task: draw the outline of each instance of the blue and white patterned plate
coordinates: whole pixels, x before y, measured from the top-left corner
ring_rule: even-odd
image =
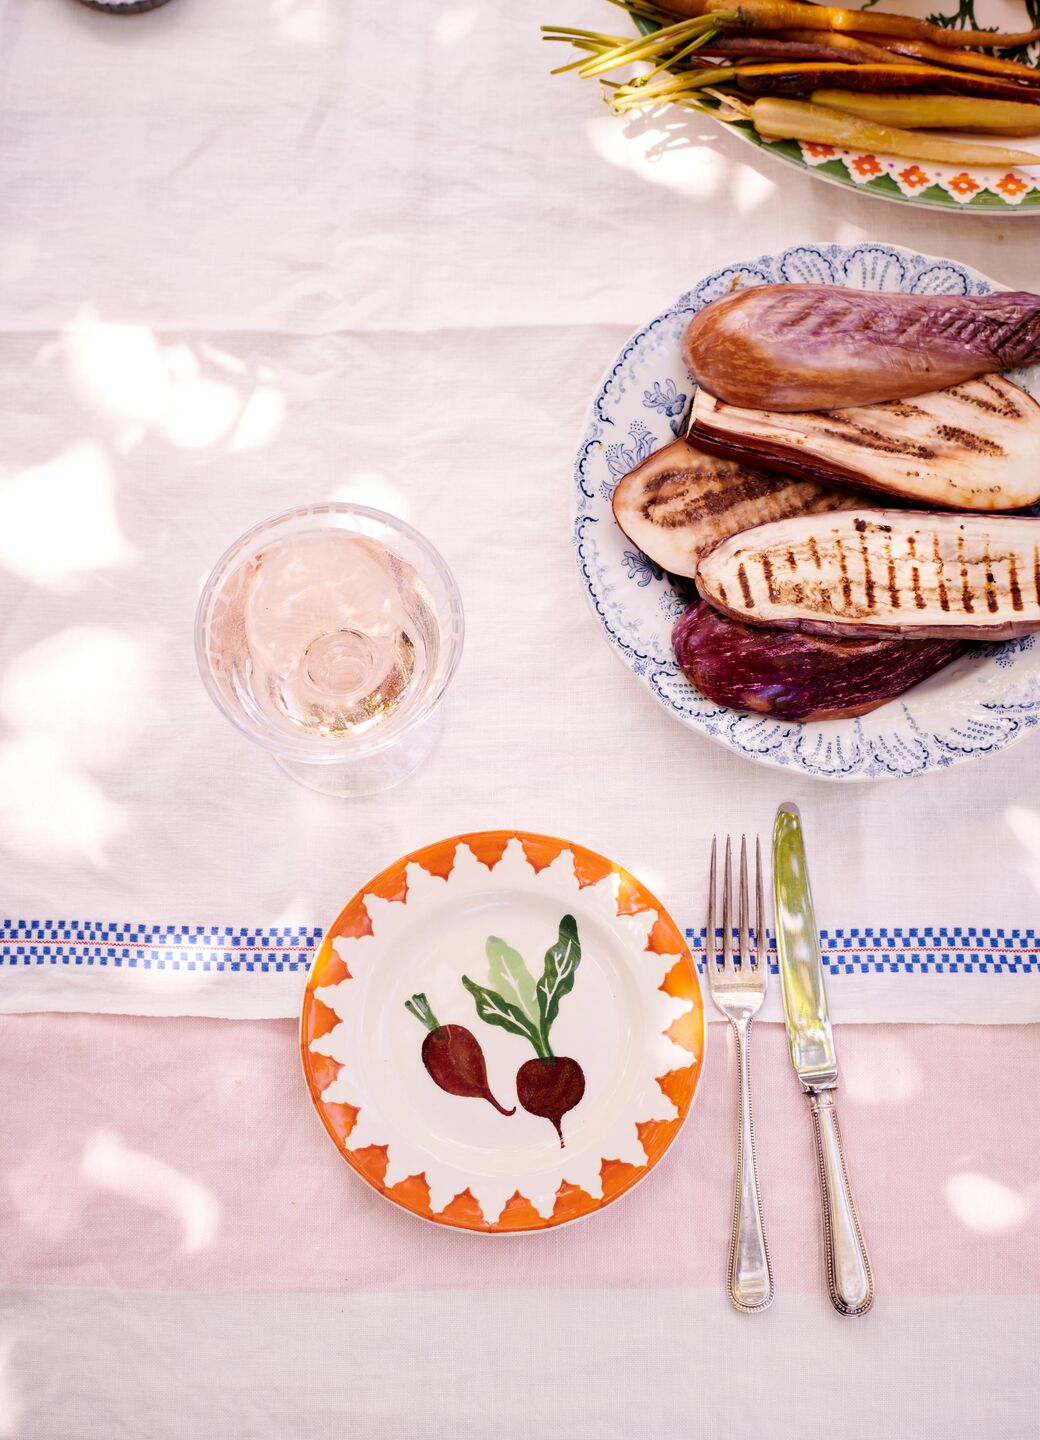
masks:
[[[625,345],[597,391],[575,466],[576,511],[574,541],[582,579],[604,633],[626,665],[680,722],[750,759],[831,780],[863,780],[917,775],[1002,749],[1023,738],[1040,721],[1040,645],[1034,637],[977,648],[902,697],[859,719],[798,724],[725,708],[706,700],[681,674],[673,656],[669,634],[685,604],[660,569],[633,546],[614,521],[610,503],[616,483],[634,465],[684,431],[695,385],[681,355],[680,337],[692,313],[737,285],[806,281],[888,292],[987,294],[1002,287],[964,265],[873,242],[851,247],[804,245],[715,271],[635,334]],[[1040,395],[1040,365],[1011,376],[1035,395]]]

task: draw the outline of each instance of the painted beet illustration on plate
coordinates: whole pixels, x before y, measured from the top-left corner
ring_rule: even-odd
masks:
[[[439,1024],[425,994],[418,993],[405,1003],[405,1008],[427,1028],[421,1051],[423,1064],[433,1081],[446,1092],[458,1096],[484,1099],[504,1116],[515,1114],[515,1106],[508,1110],[497,1101],[489,1087],[485,1059],[479,1042],[468,1028],[455,1024]]]
[[[490,936],[485,946],[489,964],[489,985],[483,987],[464,975],[461,982],[474,999],[480,1019],[531,1041],[536,1057],[524,1063],[517,1072],[516,1085],[519,1104],[530,1113],[551,1121],[564,1147],[562,1119],[580,1103],[586,1086],[582,1068],[574,1058],[554,1055],[550,1042],[550,1030],[557,1016],[562,998],[571,990],[582,953],[575,917],[566,914],[560,921],[558,939],[546,952],[542,976],[536,983],[521,955],[498,937]]]

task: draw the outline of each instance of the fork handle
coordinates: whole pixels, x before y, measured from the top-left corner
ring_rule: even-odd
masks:
[[[732,1021],[736,1036],[739,1082],[737,1162],[735,1183],[733,1224],[729,1262],[729,1291],[732,1304],[743,1313],[754,1313],[766,1309],[773,1300],[774,1290],[760,1203],[753,1133],[750,1088],[750,1021]]]
[[[869,1259],[860,1228],[844,1156],[833,1090],[809,1091],[817,1163],[821,1192],[825,1265],[831,1303],[844,1316],[858,1316],[866,1313],[874,1301],[874,1288]]]

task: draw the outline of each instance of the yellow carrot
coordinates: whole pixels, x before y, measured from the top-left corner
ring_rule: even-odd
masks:
[[[965,141],[949,140],[873,123],[815,103],[763,97],[750,106],[750,116],[757,132],[766,140],[791,139],[913,159],[928,160],[945,164],[1007,167],[1040,166],[1040,155]]]
[[[1040,103],[1026,103],[965,97],[914,94],[898,95],[873,95],[835,89],[820,89],[811,93],[812,102],[877,124],[908,129],[939,129],[1018,136],[1040,134]]]

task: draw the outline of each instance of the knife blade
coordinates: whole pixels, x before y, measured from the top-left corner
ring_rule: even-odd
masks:
[[[874,1300],[872,1273],[855,1206],[839,1128],[835,1100],[839,1072],[828,1011],[819,938],[811,892],[800,814],[797,805],[788,802],[778,807],[774,827],[772,864],[776,937],[788,1042],[792,1065],[810,1102],[821,1201],[824,1257],[831,1302],[840,1314],[850,1316],[866,1314]]]

